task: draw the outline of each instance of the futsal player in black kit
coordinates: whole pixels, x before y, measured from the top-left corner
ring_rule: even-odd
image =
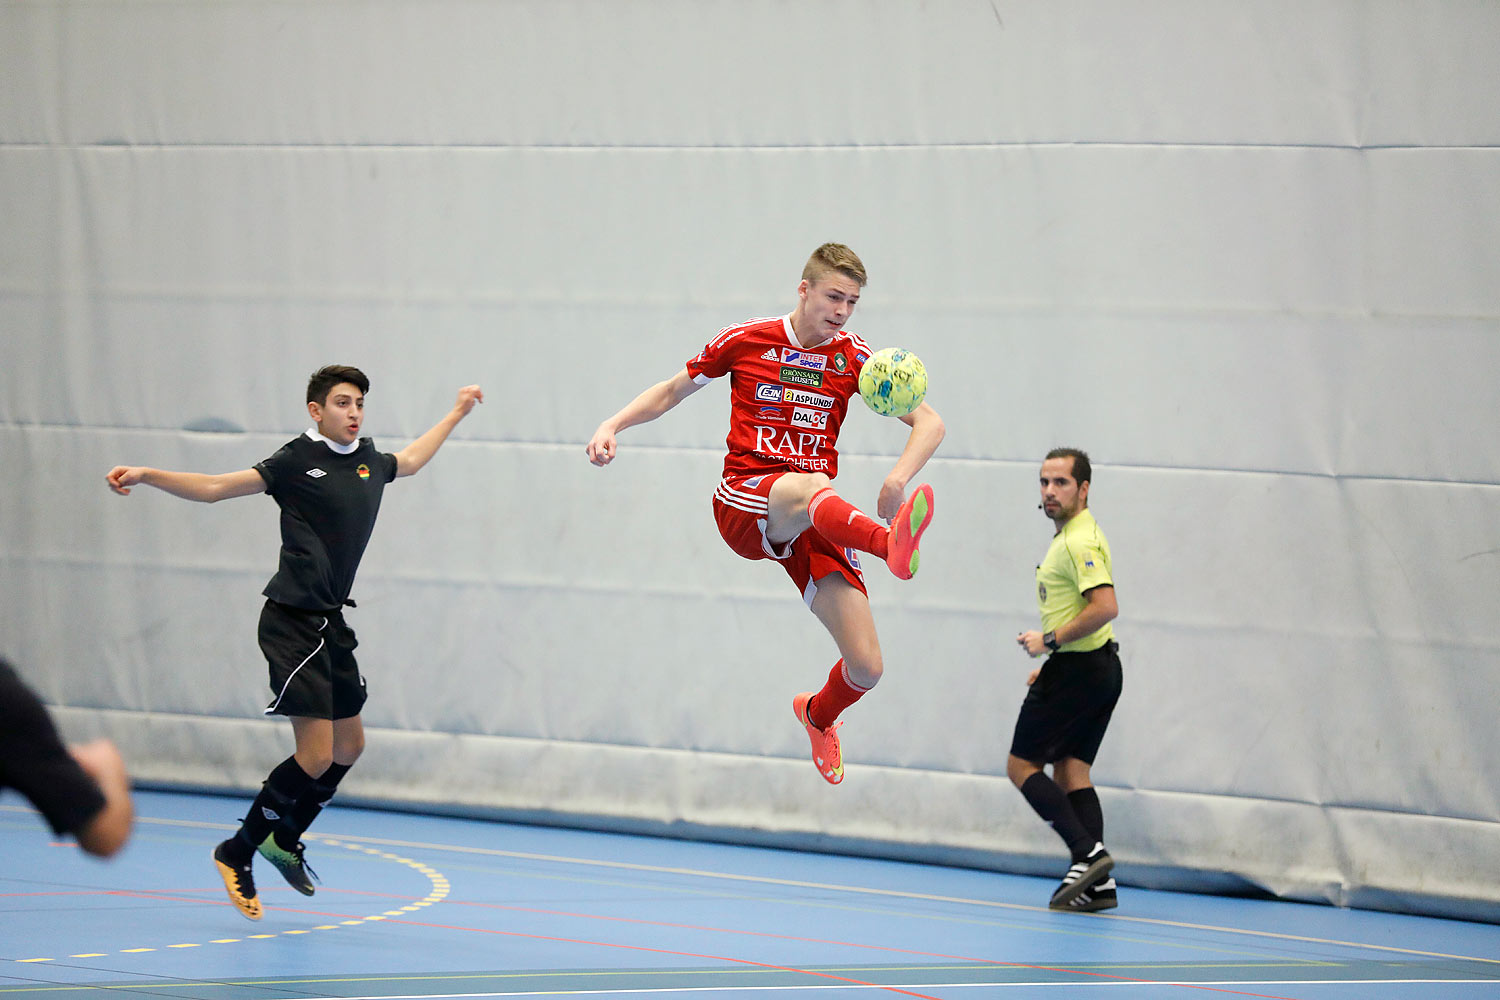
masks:
[[[315,891],[301,838],[362,752],[364,736],[360,713],[367,694],[353,652],[358,642],[343,617],[359,563],[375,523],[385,483],[420,471],[484,394],[476,384],[459,389],[453,409],[431,429],[396,454],[378,452],[370,439],[359,437],[369,379],[355,367],[328,366],[313,374],[307,388],[307,409],[315,425],[251,469],[218,475],[162,471],[154,468],[117,466],[106,475],[111,489],[124,496],[141,483],[185,499],[208,502],[268,492],[281,508],[280,567],[266,587],[257,638],[269,665],[272,698],[264,713],[290,717],[296,752],[272,770],[235,835],[216,846],[212,857],[233,902],[248,919],[260,919],[262,911],[251,871],[256,852],[272,863],[291,886],[309,897]]]

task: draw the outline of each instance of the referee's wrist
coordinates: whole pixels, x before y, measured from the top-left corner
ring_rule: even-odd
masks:
[[[1055,631],[1049,631],[1043,634],[1042,639],[1043,644],[1048,650],[1056,652],[1059,648],[1060,644],[1057,639]]]

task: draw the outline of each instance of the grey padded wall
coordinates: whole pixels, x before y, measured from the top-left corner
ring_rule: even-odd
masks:
[[[355,593],[371,738],[348,794],[440,808],[1052,871],[1060,849],[1003,776],[1027,662],[1010,638],[1036,619],[1030,574],[1050,531],[1034,508],[1036,464],[1053,444],[1084,445],[1096,458],[1094,508],[1115,546],[1127,691],[1095,772],[1125,881],[1207,888],[1261,887],[1291,897],[1494,918],[1500,890],[1469,877],[1500,862],[1495,614],[1500,501],[1496,414],[1500,8],[1484,2],[845,2],[544,0],[284,3],[37,0],[0,5],[0,293],[0,639],[76,733],[113,735],[142,780],[247,789],[290,747],[286,726],[260,719],[265,671],[253,638],[261,588],[275,566],[276,508],[264,496],[201,507],[147,489],[118,499],[102,483],[115,462],[216,472],[249,467],[303,427],[306,373],[337,360],[372,374],[367,431],[392,451],[432,425],[471,380],[489,397],[424,472],[391,487]],[[729,554],[708,514],[726,432],[723,387],[707,388],[659,423],[625,432],[615,465],[593,470],[581,452],[597,421],[684,362],[723,324],[789,310],[802,259],[827,238],[854,245],[872,276],[850,329],[923,356],[949,436],[928,471],[939,506],[917,581],[868,573],[888,674],[843,728],[850,777],[836,790],[819,782],[788,709],[792,693],[818,684],[837,654],[778,569]],[[843,435],[842,492],[868,506],[904,438],[900,425],[856,413]]]

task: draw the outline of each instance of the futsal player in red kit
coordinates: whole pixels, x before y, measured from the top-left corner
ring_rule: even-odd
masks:
[[[714,378],[730,377],[731,415],[722,478],[713,497],[714,516],[723,539],[740,557],[777,560],[801,591],[805,602],[833,637],[840,655],[821,690],[795,695],[792,709],[810,738],[813,760],[823,778],[833,785],[843,781],[844,771],[837,730],[839,715],[876,685],[883,672],[881,653],[857,552],[871,553],[884,561],[898,578],[910,579],[918,569],[920,540],[934,513],[932,487],[921,484],[906,498],[906,487],[932,456],[945,434],[941,417],[925,403],[901,419],[910,429],[907,444],[879,491],[875,512],[890,525],[873,520],[830,487],[838,471],[837,437],[871,348],[844,328],[866,282],[866,269],[852,250],[841,244],[827,243],[812,253],[797,287],[797,304],[789,315],[726,327],[675,375],[647,389],[597,428],[585,451],[593,464],[604,467],[616,457],[618,432],[657,419]]]

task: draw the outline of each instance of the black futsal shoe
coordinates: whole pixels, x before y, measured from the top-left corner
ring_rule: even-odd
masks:
[[[1101,843],[1084,859],[1073,864],[1052,896],[1049,905],[1053,908],[1064,907],[1097,883],[1105,879],[1114,866],[1113,860]]]
[[[1116,908],[1118,904],[1116,885],[1114,878],[1106,878],[1079,895],[1070,903],[1062,905],[1051,905],[1050,908],[1054,910],[1074,912],[1094,912]]]

